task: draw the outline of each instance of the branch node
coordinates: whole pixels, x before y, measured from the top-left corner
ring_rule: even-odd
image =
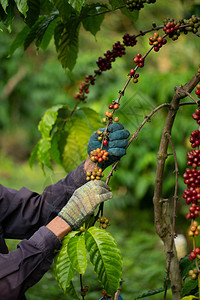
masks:
[[[146,115],[144,119],[148,120],[147,121],[147,122],[151,122],[151,120],[150,116]]]
[[[174,173],[178,175],[179,175],[179,171],[180,170],[176,169],[172,172]]]

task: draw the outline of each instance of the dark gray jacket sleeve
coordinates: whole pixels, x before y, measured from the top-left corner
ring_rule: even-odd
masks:
[[[17,249],[7,254],[0,254],[0,300],[19,300],[23,299],[24,292],[30,287],[39,281],[46,271],[49,269],[55,255],[56,250],[60,248],[60,242],[56,236],[46,227],[42,227],[28,240],[24,240],[19,243]]]
[[[46,187],[42,194],[35,193],[24,187],[19,191],[5,187],[0,184],[0,222],[3,238],[23,239],[18,245],[17,249],[7,254],[0,254],[0,300],[8,300],[23,299],[23,293],[30,287],[40,280],[43,275],[50,267],[56,252],[61,246],[60,242],[56,236],[47,228],[44,225],[48,224],[58,213],[67,202],[75,190],[86,182],[85,172],[82,163],[77,169],[69,173],[66,177],[55,184]]]
[[[58,213],[70,198],[75,190],[86,182],[86,176],[82,162],[76,170],[72,171],[63,179],[62,179],[55,184],[46,187],[42,194],[35,193],[24,187],[19,191],[1,186],[0,184],[0,223],[3,229],[5,239],[6,238],[21,239],[28,238],[40,227],[49,223]]]

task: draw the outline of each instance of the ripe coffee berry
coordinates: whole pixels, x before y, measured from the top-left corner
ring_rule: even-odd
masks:
[[[167,40],[159,36],[158,32],[155,32],[149,39],[149,44],[154,46],[154,51],[158,52],[162,46],[166,44],[167,42]]]
[[[108,140],[104,140],[103,143],[104,146],[107,146],[108,144]]]
[[[99,148],[95,149],[97,150],[92,150],[90,153],[90,159],[94,162],[100,162],[98,163],[104,162],[104,161],[109,159],[108,156],[109,152],[108,154],[108,151],[104,150],[102,150]],[[103,143],[103,145],[105,141],[106,141],[108,140],[104,140]]]

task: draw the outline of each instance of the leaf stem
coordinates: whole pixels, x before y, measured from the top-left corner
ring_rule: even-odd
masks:
[[[81,292],[83,292],[83,281],[82,274],[80,274],[80,282],[81,288]],[[82,299],[84,300],[85,298],[83,294],[82,295]]]

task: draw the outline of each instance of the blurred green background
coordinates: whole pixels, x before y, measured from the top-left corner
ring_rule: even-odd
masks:
[[[12,33],[0,32],[0,87],[1,91],[0,100],[0,109],[1,113],[0,124],[0,181],[3,185],[18,189],[24,186],[39,193],[49,184],[54,183],[59,179],[66,175],[63,169],[55,165],[53,172],[46,169],[46,177],[37,164],[31,169],[28,164],[28,159],[33,148],[40,137],[37,126],[45,110],[58,103],[74,106],[74,96],[82,80],[96,68],[96,59],[104,54],[117,40],[122,41],[122,36],[127,32],[131,34],[150,28],[153,21],[158,25],[162,25],[162,20],[168,16],[178,18],[187,17],[195,13],[199,16],[200,10],[199,1],[166,1],[162,0],[153,5],[146,6],[140,13],[136,24],[132,24],[127,18],[117,11],[106,16],[100,31],[95,38],[81,28],[80,48],[78,60],[73,73],[68,71],[64,72],[56,57],[53,41],[48,50],[37,55],[34,46],[29,47],[25,54],[22,49],[18,49],[11,58],[7,57],[9,47],[15,35],[23,26],[20,19],[15,21]],[[157,113],[138,135],[138,140],[132,143],[110,182],[114,195],[112,202],[106,204],[105,215],[110,219],[112,226],[108,229],[117,240],[123,256],[123,280],[122,297],[127,300],[131,300],[148,290],[162,287],[166,273],[165,266],[165,258],[161,242],[155,233],[153,221],[153,206],[152,202],[156,165],[156,158],[163,125],[168,111],[164,109]],[[158,105],[170,101],[174,93],[174,87],[185,83],[194,75],[200,62],[199,57],[200,45],[198,37],[189,35],[180,37],[176,42],[171,41],[157,53],[149,55],[144,67],[141,71],[138,85],[130,84],[122,101],[118,115],[122,124],[132,133],[136,130],[148,113]],[[105,72],[91,89],[86,105],[103,114],[110,102],[117,97],[119,89],[123,87],[130,69],[134,67],[132,59],[138,52],[144,53],[149,49],[148,38],[152,35],[148,35],[139,39],[136,47],[128,49],[125,57],[117,60],[110,71]],[[180,174],[179,179],[179,189],[180,199],[178,204],[176,233],[185,236],[190,223],[185,218],[188,208],[181,197],[184,187],[182,176],[186,167],[186,153],[190,151],[189,140],[190,132],[198,127],[191,116],[195,108],[193,105],[180,108],[173,127],[172,136],[177,154]],[[51,269],[39,283],[26,293],[28,300],[45,299],[71,299],[59,289]],[[173,157],[168,157],[164,185],[164,197],[173,197],[175,177]],[[94,300],[101,298],[101,288],[98,284],[92,269],[89,267],[83,283],[89,286],[88,300]],[[8,240],[9,250],[15,249],[17,241]],[[161,299],[161,295],[155,295],[144,299]],[[188,241],[186,251],[192,248]]]

